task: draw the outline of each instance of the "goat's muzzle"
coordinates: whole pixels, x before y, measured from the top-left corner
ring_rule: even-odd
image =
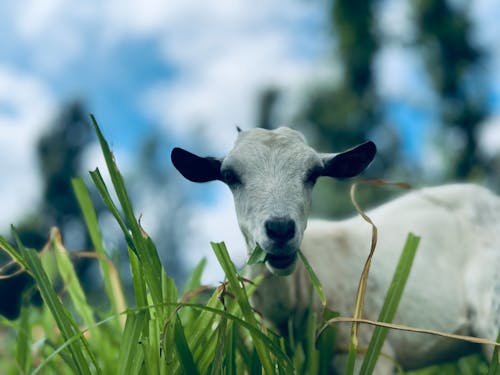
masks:
[[[267,236],[271,240],[277,243],[281,244],[285,244],[294,238],[296,232],[294,220],[286,217],[277,217],[266,220],[264,224]]]
[[[295,243],[296,231],[296,225],[295,221],[288,217],[273,217],[265,221],[264,226],[268,241],[265,251],[267,252],[266,262],[268,269],[273,273],[277,275],[289,275],[295,269],[295,265],[297,258],[297,248]]]

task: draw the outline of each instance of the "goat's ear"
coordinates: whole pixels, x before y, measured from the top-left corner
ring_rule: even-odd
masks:
[[[171,153],[171,160],[176,169],[187,179],[193,182],[205,182],[217,180],[222,180],[220,169],[221,165],[221,160],[213,157],[200,157],[181,148],[174,148]]]
[[[373,159],[376,153],[376,146],[373,142],[369,141],[358,146],[341,153],[330,155],[326,155],[324,158],[324,169],[322,173],[323,176],[328,176],[340,179],[348,178],[356,176],[366,169]]]

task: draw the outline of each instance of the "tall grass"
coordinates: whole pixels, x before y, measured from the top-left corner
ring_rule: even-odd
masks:
[[[226,277],[226,282],[215,289],[207,299],[200,296],[207,290],[200,282],[205,263],[204,259],[193,271],[185,292],[181,294],[162,266],[155,244],[140,224],[111,151],[93,117],[93,126],[98,137],[111,179],[111,186],[107,186],[98,168],[90,174],[101,198],[119,225],[126,241],[135,299],[127,305],[119,276],[105,249],[95,209],[87,187],[80,177],[71,181],[96,253],[80,255],[93,257],[98,263],[103,281],[105,301],[100,301],[100,307],[90,304],[77,276],[72,261],[74,253],[67,251],[57,229],[52,230],[49,242],[41,252],[26,248],[19,239],[16,230],[12,228],[15,246],[0,237],[0,247],[9,254],[21,269],[32,276],[44,302],[40,309],[27,304],[33,290],[26,290],[19,318],[13,322],[0,317],[0,373],[5,374],[206,374],[328,374],[335,334],[334,324],[337,314],[326,309],[321,317],[312,310],[308,312],[306,327],[303,337],[282,337],[264,325],[262,319],[251,307],[249,298],[258,286],[260,278],[249,282],[235,269],[224,243],[213,243],[212,248]],[[389,292],[380,320],[390,322],[402,292],[416,246],[414,242],[404,248],[401,264],[396,271],[394,285]],[[363,373],[369,373],[378,358],[387,328],[380,328],[365,359]],[[321,286],[309,266],[311,279],[324,305]],[[473,362],[475,367],[489,370],[484,362]],[[316,339],[319,326],[323,326],[322,334]],[[491,375],[499,370],[491,366]]]

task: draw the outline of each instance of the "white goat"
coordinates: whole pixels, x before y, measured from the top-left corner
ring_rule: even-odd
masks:
[[[234,147],[224,159],[202,158],[177,147],[172,152],[172,162],[184,177],[195,182],[222,180],[233,192],[238,221],[251,253],[258,243],[267,254],[266,266],[254,266],[253,273],[268,273],[253,301],[257,310],[278,327],[285,327],[290,317],[298,327],[310,302],[311,286],[302,264],[295,268],[297,249],[301,248],[315,270],[325,290],[328,307],[346,316],[352,316],[357,284],[370,247],[371,229],[361,218],[355,218],[336,222],[311,220],[306,228],[313,186],[318,176],[345,178],[357,175],[367,167],[376,153],[375,145],[370,141],[340,154],[321,154],[309,147],[300,133],[285,127],[271,131],[256,129],[240,132]],[[500,199],[485,188],[466,184],[456,184],[415,191],[367,213],[378,226],[379,240],[372,263],[365,302],[364,317],[376,320],[407,235],[410,231],[422,237],[406,288],[394,321],[406,325],[486,338],[494,340],[500,327]],[[415,333],[390,332],[383,351],[396,359],[404,368],[416,368],[456,355],[465,349],[463,342]],[[347,348],[350,325],[340,325],[336,349],[342,351]],[[390,361],[381,359],[377,365],[376,374],[391,374],[395,369]],[[360,346],[366,345],[372,332],[371,327],[360,327]]]

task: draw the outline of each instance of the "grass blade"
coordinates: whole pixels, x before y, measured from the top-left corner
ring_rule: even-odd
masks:
[[[218,375],[223,367],[224,355],[226,352],[227,335],[228,329],[227,319],[224,317],[222,317],[217,328],[217,341],[215,350],[215,354],[213,358],[211,375]]]
[[[118,315],[126,309],[126,305],[121,284],[117,274],[111,267],[103,242],[98,223],[97,215],[92,203],[89,192],[84,183],[82,178],[72,179],[72,185],[79,204],[95,251],[99,256],[98,258],[106,292],[111,303],[113,313]],[[120,315],[119,321],[123,328],[125,321],[125,317]]]
[[[249,265],[254,265],[264,263],[266,259],[267,254],[265,252],[258,244],[250,255],[247,261],[248,266]]]
[[[136,304],[139,307],[143,307],[148,306],[147,293],[147,288],[145,280],[142,274],[142,270],[140,262],[136,254],[130,247],[128,251],[130,263],[132,278],[134,289]]]
[[[27,297],[26,292],[21,300],[23,300],[21,308],[20,315],[18,323],[18,331],[16,347],[16,359],[18,367],[21,371],[21,372],[26,374],[30,372],[31,363],[28,355],[30,352],[30,337],[31,327],[29,319],[30,315],[30,308]]]
[[[312,284],[318,295],[323,306],[327,305],[326,304],[326,297],[321,284],[318,278],[310,264],[307,259],[302,252],[303,251],[298,251],[299,256],[303,263],[308,274]]]
[[[125,216],[129,228],[131,228],[133,233],[138,233],[139,229],[128,194],[126,190],[124,181],[115,161],[114,156],[98,125],[94,116],[90,115],[92,123],[100,144],[106,164],[108,170],[111,178],[112,183]]]
[[[492,359],[491,357],[491,362],[488,370],[488,374],[486,375],[500,375],[500,359],[499,348],[497,345],[494,349]],[[497,342],[500,343],[500,330],[497,337]]]
[[[236,342],[237,326],[232,323],[230,330],[227,340],[226,365],[225,367],[226,371],[226,375],[236,375],[236,354],[237,350]]]
[[[43,268],[40,260],[36,251],[26,249],[22,244],[14,228],[12,228],[13,235],[18,245],[20,254],[24,259],[34,279],[42,297],[47,306],[50,310],[65,340],[69,339],[73,336],[79,334],[78,326],[64,306],[63,306],[53,289],[48,276]],[[67,363],[79,374],[91,374],[89,362],[84,353],[87,353],[87,357],[90,357],[97,372],[101,372],[89,349],[88,344],[83,336],[81,338],[70,345],[69,349],[71,356],[71,363]]]
[[[327,375],[331,365],[331,361],[332,353],[334,353],[334,347],[336,336],[336,326],[330,326],[320,335],[317,342],[317,346],[319,353],[319,360],[318,358],[319,366],[319,375]],[[339,316],[339,313],[325,308],[323,315],[323,322],[324,322]]]
[[[395,314],[410,272],[420,239],[420,238],[410,233],[407,238],[403,251],[401,255],[394,275],[379,316],[378,321],[387,323],[391,323]],[[388,333],[388,329],[383,327],[376,327],[364,358],[360,373],[363,374],[371,374],[375,367],[378,358],[381,352],[382,346]]]
[[[112,209],[114,214],[121,226],[130,247],[138,255],[141,271],[149,291],[159,319],[166,319],[167,313],[162,309],[163,305],[165,293],[170,294],[167,290],[164,294],[162,288],[165,284],[163,281],[165,272],[162,265],[156,248],[153,242],[140,225],[135,216],[134,211],[125,186],[124,180],[118,168],[111,150],[100,129],[94,117],[91,114],[91,121],[99,141],[115,192],[123,212],[125,221],[123,221],[118,211],[114,205],[101,177],[96,173],[92,174],[94,181],[107,205]],[[170,280],[168,284],[172,284],[174,280]]]
[[[178,315],[176,315],[174,323],[175,347],[180,363],[183,369],[185,374],[196,375],[200,373],[194,361],[192,353],[190,349],[181,323]]]
[[[1,236],[0,237],[0,249],[7,253],[16,263],[20,265],[22,269],[28,269],[25,259],[21,256],[20,252]]]
[[[104,203],[110,212],[114,217],[121,229],[125,237],[127,244],[136,252],[131,235],[124,220],[123,219],[120,212],[116,206],[98,168],[93,171],[89,172],[92,179]]]
[[[78,277],[69,256],[68,252],[64,246],[63,246],[60,232],[56,229],[52,229],[51,234],[51,242],[56,254],[56,260],[59,271],[65,286],[77,312],[79,313],[84,323],[91,331],[91,336],[96,336],[97,342],[100,342],[100,336],[97,330],[93,329],[95,323],[93,310],[88,304],[82,288],[78,280]]]
[[[360,278],[356,295],[353,317],[357,319],[362,318],[366,289],[372,257],[373,257],[376,247],[378,235],[378,230],[376,226],[373,222],[359,206],[355,198],[356,190],[358,184],[354,183],[351,187],[350,194],[352,203],[355,209],[359,214],[372,228],[371,242],[369,254],[365,262]],[[358,332],[359,324],[353,322],[351,329],[351,339],[349,345],[348,356],[346,370],[346,375],[352,375],[354,372],[354,368],[356,359],[358,344]]]
[[[232,292],[235,296],[235,298],[241,309],[244,319],[250,324],[255,327],[258,327],[258,324],[248,300],[245,289],[240,286],[240,282],[237,276],[236,271],[227,251],[224,243],[211,243],[214,252],[225,273]],[[268,349],[254,334],[250,333],[252,337],[255,348],[264,369],[267,374],[274,374],[274,367]]]
[[[141,339],[141,344],[142,350],[144,354],[144,366],[147,374],[156,374],[160,375],[160,368],[163,364],[161,360],[160,344],[158,339],[160,336],[158,329],[158,323],[156,319],[151,319],[147,322],[148,326],[148,336]]]
[[[140,365],[143,361],[143,352],[139,346],[139,341],[141,332],[146,321],[146,316],[145,312],[141,312],[137,313],[131,313],[127,314],[127,318],[124,331],[123,331],[119,357],[118,362],[119,366],[117,374],[122,375],[134,375],[134,372],[131,372],[131,369],[138,369],[138,362]]]
[[[191,308],[209,312],[218,316],[225,317],[228,321],[232,321],[235,326],[243,328],[249,331],[254,341],[257,339],[264,343],[266,347],[280,362],[281,366],[284,370],[291,371],[292,367],[290,360],[277,344],[260,330],[258,326],[253,325],[244,320],[239,317],[225,311],[205,305],[184,303],[179,303],[178,306],[184,308]]]
[[[314,334],[307,334],[303,342],[304,359],[300,369],[300,374],[319,374],[318,359],[318,355],[320,353],[316,350],[315,343],[315,338]],[[307,333],[311,332],[315,332],[317,325],[317,316],[316,312],[312,309],[310,309],[307,314],[306,322],[305,327]]]

